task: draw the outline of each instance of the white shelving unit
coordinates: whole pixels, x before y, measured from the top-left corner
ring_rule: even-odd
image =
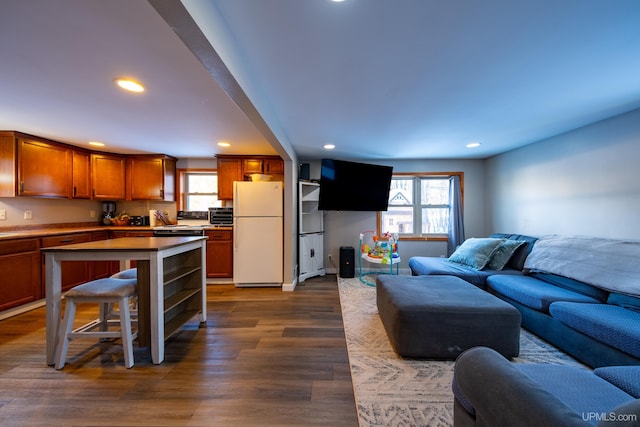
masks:
[[[300,181],[298,198],[299,204],[298,226],[299,242],[298,246],[299,254],[299,272],[298,279],[300,283],[312,276],[325,275],[324,258],[324,241],[323,212],[318,209],[320,187],[319,183],[304,181]]]

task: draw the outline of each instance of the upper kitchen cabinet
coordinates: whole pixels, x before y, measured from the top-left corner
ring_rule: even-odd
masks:
[[[91,163],[90,152],[81,150],[74,149],[72,152],[72,197],[80,199],[91,199],[91,172],[90,174]]]
[[[99,154],[95,153],[91,154],[92,186],[92,198],[102,200],[122,200],[126,199],[125,183],[126,157],[103,153]]]
[[[233,182],[243,180],[242,167],[242,160],[237,158],[230,158],[219,156],[217,158],[218,195],[218,200],[233,200]]]
[[[275,180],[280,180],[279,175],[284,175],[284,162],[278,157],[252,157],[243,159],[243,175],[250,175],[255,173],[262,174],[276,175]]]
[[[236,181],[250,180],[250,175],[255,174],[264,174],[271,175],[271,179],[275,181],[284,181],[284,162],[280,157],[274,156],[260,156],[222,155],[217,157],[218,191],[218,200],[233,200],[233,182]]]
[[[127,200],[152,200],[175,201],[176,159],[168,156],[160,155],[154,156],[127,156]]]
[[[72,153],[70,147],[47,140],[16,132],[0,132],[0,173],[3,178],[0,184],[0,197],[25,196],[56,197],[66,198],[71,197],[72,163]]]

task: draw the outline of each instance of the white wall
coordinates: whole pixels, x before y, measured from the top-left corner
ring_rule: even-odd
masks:
[[[603,121],[491,158],[486,161],[486,232],[505,232],[532,235],[557,234],[578,234],[595,236],[640,239],[640,109],[632,112]]]

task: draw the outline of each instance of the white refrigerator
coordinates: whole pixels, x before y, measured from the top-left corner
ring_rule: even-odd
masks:
[[[234,234],[233,273],[233,279],[236,287],[282,286],[283,280],[283,187],[282,182],[271,181],[263,182],[237,181],[234,183],[233,204],[233,230]]]

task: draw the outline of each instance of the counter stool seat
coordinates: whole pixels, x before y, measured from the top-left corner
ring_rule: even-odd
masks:
[[[91,281],[75,287],[65,293],[66,309],[61,323],[56,347],[55,362],[56,370],[64,367],[69,344],[72,339],[84,337],[89,338],[121,338],[123,346],[125,365],[128,369],[134,365],[133,352],[133,340],[137,338],[137,329],[133,331],[131,315],[129,304],[132,298],[136,297],[137,279],[123,279],[105,278]],[[98,318],[75,329],[73,327],[77,303],[100,303],[100,313]],[[114,319],[110,306],[118,303],[118,316]],[[110,326],[119,328],[116,330],[110,330]]]

